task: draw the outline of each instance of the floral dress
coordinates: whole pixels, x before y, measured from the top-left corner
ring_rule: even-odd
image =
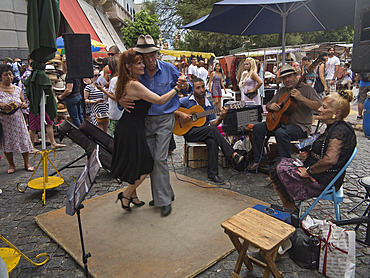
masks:
[[[291,202],[305,200],[320,195],[321,193],[349,159],[352,154],[357,142],[355,133],[350,124],[344,121],[338,121],[326,127],[328,128],[318,138],[313,144],[308,157],[304,162],[304,167],[310,167],[309,173],[316,181],[312,181],[308,178],[303,178],[299,176],[297,172],[298,168],[293,163],[293,158],[283,158],[273,166],[270,172],[270,178],[285,198]],[[343,181],[345,173],[335,182],[335,189],[339,190]],[[332,161],[337,161],[333,166]]]
[[[220,97],[222,97],[222,93],[221,88],[222,77],[218,75],[215,74],[213,78],[212,87],[212,92],[211,90],[212,96],[213,98]]]
[[[0,120],[2,124],[3,128],[3,136],[1,144],[2,149],[7,153],[15,152],[18,153],[26,153],[32,151],[33,147],[21,109],[19,109],[14,113],[9,115],[1,114],[0,112]],[[20,87],[16,86],[13,94],[10,94],[0,91],[0,102],[5,103],[9,103],[14,102],[18,105],[22,104],[21,103],[20,94],[22,93]]]

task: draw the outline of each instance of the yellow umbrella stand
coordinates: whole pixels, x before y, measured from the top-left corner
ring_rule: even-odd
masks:
[[[42,201],[44,206],[46,202],[46,189],[50,189],[55,188],[59,186],[64,183],[64,180],[59,172],[49,158],[48,155],[51,152],[53,152],[55,158],[55,154],[54,150],[49,150],[44,149],[40,152],[34,153],[35,159],[37,154],[41,154],[41,158],[37,165],[28,182],[25,188],[21,188],[22,181],[18,183],[17,186],[18,191],[24,193],[28,186],[33,189],[39,190],[43,190]],[[58,174],[59,177],[48,176],[48,160]],[[42,161],[43,177],[33,179],[34,176]]]
[[[0,248],[0,256],[6,264],[8,272],[9,274],[17,266],[20,260],[20,257],[22,257],[27,261],[33,265],[35,266],[39,266],[43,265],[47,262],[48,262],[50,258],[48,254],[46,253],[42,253],[37,255],[36,258],[37,259],[41,257],[46,256],[46,258],[43,262],[37,263],[34,262],[23,253],[16,247],[0,234],[0,239],[6,243],[11,248]]]

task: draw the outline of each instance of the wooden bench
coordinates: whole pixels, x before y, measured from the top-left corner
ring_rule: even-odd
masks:
[[[239,274],[243,263],[246,265],[249,270],[253,269],[252,263],[259,265],[265,269],[263,277],[268,278],[271,271],[274,277],[284,277],[278,269],[275,263],[276,256],[279,248],[295,231],[294,227],[266,214],[252,208],[248,208],[243,211],[233,216],[220,225],[225,229],[225,233],[229,236],[239,255],[237,262],[231,277],[234,278],[242,278]],[[257,259],[246,254],[250,243],[254,245],[260,249],[259,253],[265,261],[265,263]]]

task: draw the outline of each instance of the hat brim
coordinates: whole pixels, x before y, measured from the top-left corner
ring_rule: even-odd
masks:
[[[59,109],[61,110],[57,109],[57,113],[63,113],[67,112],[67,108],[63,108],[65,109]]]
[[[54,90],[59,91],[64,91],[65,90],[65,86],[64,88],[52,87]]]
[[[144,54],[149,53],[155,52],[159,50],[159,48],[157,47],[150,47],[144,48],[134,47],[133,49],[138,53]]]
[[[285,73],[284,73],[279,76],[278,78],[279,80],[283,77],[288,75],[293,74],[297,75],[299,73],[294,71],[290,71]]]
[[[62,60],[57,59],[53,59],[48,62],[57,63],[62,63]]]

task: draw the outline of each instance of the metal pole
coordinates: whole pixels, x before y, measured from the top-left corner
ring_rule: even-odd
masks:
[[[79,208],[76,211],[78,217],[78,221],[80,237],[82,249],[82,256],[85,272],[86,278],[89,278],[87,260],[90,256],[91,258],[91,254],[89,253],[86,254],[85,251],[85,249],[83,237],[82,226],[80,214],[80,210],[85,207],[83,205],[82,203]]]
[[[46,99],[45,92],[43,91],[42,97],[40,103],[40,124],[41,128],[42,148],[41,156],[43,167],[43,174],[44,192],[44,196],[45,198],[46,190],[46,186],[45,186],[48,182],[48,176],[47,157],[46,141],[45,130],[45,119],[46,111],[45,113]]]
[[[282,65],[286,64],[285,63],[285,53],[286,35],[286,19],[287,15],[286,10],[286,4],[283,4],[283,12],[282,17],[283,21],[282,24]]]
[[[41,130],[42,146],[42,150],[46,150],[45,130],[45,101],[46,95],[45,97],[45,92],[43,91],[42,97],[40,101],[40,122]]]

